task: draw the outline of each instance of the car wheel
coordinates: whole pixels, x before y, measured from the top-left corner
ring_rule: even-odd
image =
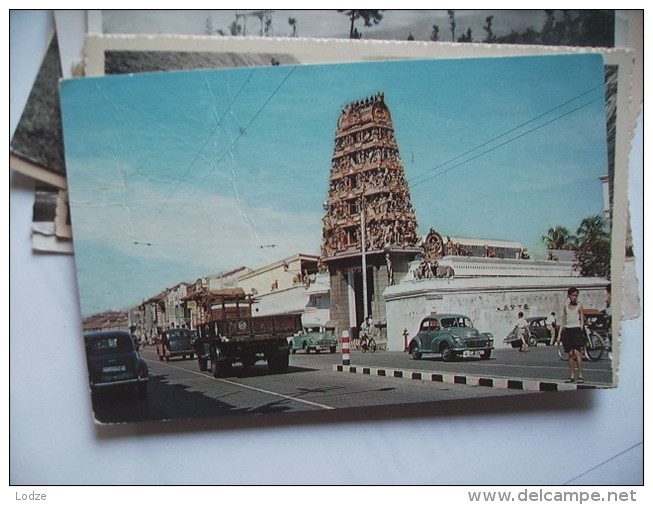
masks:
[[[511,342],[511,347],[514,348],[520,348],[521,346],[521,342],[515,341],[513,342]]]
[[[336,351],[336,346],[332,346],[331,348],[330,346],[330,353],[334,354]]]
[[[413,359],[417,360],[421,360],[422,354],[419,350],[419,346],[415,343],[413,343],[410,348],[410,353]]]
[[[450,348],[448,344],[444,343],[441,348],[441,352],[442,360],[446,362],[452,361],[454,358],[454,354],[452,350]]]
[[[482,351],[484,352],[481,355],[481,359],[484,360],[489,360],[491,355],[491,350],[487,349],[489,350]]]
[[[530,335],[528,338],[527,342],[529,346],[534,347],[536,347],[538,342],[537,339],[537,337],[533,335]]]

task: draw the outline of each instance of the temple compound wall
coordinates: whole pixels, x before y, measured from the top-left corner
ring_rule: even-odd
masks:
[[[414,261],[411,265],[411,271],[396,285],[388,286],[383,294],[386,304],[388,351],[404,351],[407,342],[416,334],[421,319],[430,313],[460,313],[469,316],[480,331],[493,333],[495,348],[504,348],[503,340],[515,325],[520,310],[527,317],[549,315],[553,310],[560,321],[568,287],[575,286],[581,291],[579,301],[585,308],[605,309],[607,278],[580,277],[574,272],[572,263],[526,260],[453,257],[447,256],[438,261],[439,265],[451,266],[455,273],[453,277],[415,279],[413,273],[421,261]],[[406,329],[408,336],[403,335]]]

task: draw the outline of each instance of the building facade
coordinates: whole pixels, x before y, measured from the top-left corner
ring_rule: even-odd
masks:
[[[411,337],[415,335],[422,318],[433,313],[459,313],[469,316],[480,331],[493,333],[495,347],[503,347],[503,339],[514,327],[520,311],[527,317],[536,316],[547,316],[552,312],[560,315],[567,300],[566,291],[572,285],[580,290],[580,303],[586,308],[605,309],[608,280],[603,278],[579,276],[572,262],[499,258],[480,258],[460,256],[446,256],[438,261],[441,266],[450,267],[455,274],[451,277],[416,277],[413,272],[419,267],[420,261],[414,261],[408,274],[398,283],[385,289],[384,297],[386,302],[388,351],[403,351]]]

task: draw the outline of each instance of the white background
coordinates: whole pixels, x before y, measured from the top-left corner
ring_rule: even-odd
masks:
[[[643,419],[644,413],[643,318],[624,323],[619,387],[613,390],[539,394],[364,410],[343,410],[330,413],[267,416],[237,420],[204,420],[105,426],[94,425],[87,386],[73,256],[32,253],[30,231],[34,190],[33,180],[11,172],[9,187],[10,323],[9,351],[2,354],[9,371],[9,483],[14,485],[171,484],[419,484],[439,485],[548,484],[596,484],[635,485],[643,483]],[[46,48],[53,21],[50,13],[34,11],[12,20],[10,27],[10,138],[15,127]],[[642,122],[640,117],[630,164],[630,201],[640,292],[643,267],[643,153]]]

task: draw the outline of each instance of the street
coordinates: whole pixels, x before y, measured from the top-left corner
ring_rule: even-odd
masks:
[[[139,398],[126,391],[108,392],[93,398],[96,421],[104,423],[219,417],[335,409],[476,398],[491,396],[523,394],[521,390],[425,380],[403,380],[390,375],[336,372],[333,367],[342,363],[342,355],[329,353],[291,354],[289,371],[284,374],[270,374],[266,362],[259,362],[247,370],[236,363],[226,377],[214,378],[207,372],[200,372],[195,360],[172,359],[168,362],[159,360],[153,347],[146,347],[140,351],[150,370],[150,382],[146,398]],[[496,349],[490,360],[484,361],[474,358],[445,363],[438,355],[414,361],[407,353],[379,351],[373,354],[352,350],[350,364],[359,367],[386,367],[390,369],[414,370],[488,377],[528,378],[562,382],[568,375],[567,364],[558,358],[555,348],[541,346],[525,354],[513,349]],[[606,357],[597,363],[585,362],[585,377],[587,385],[606,386],[610,381],[610,361]]]

